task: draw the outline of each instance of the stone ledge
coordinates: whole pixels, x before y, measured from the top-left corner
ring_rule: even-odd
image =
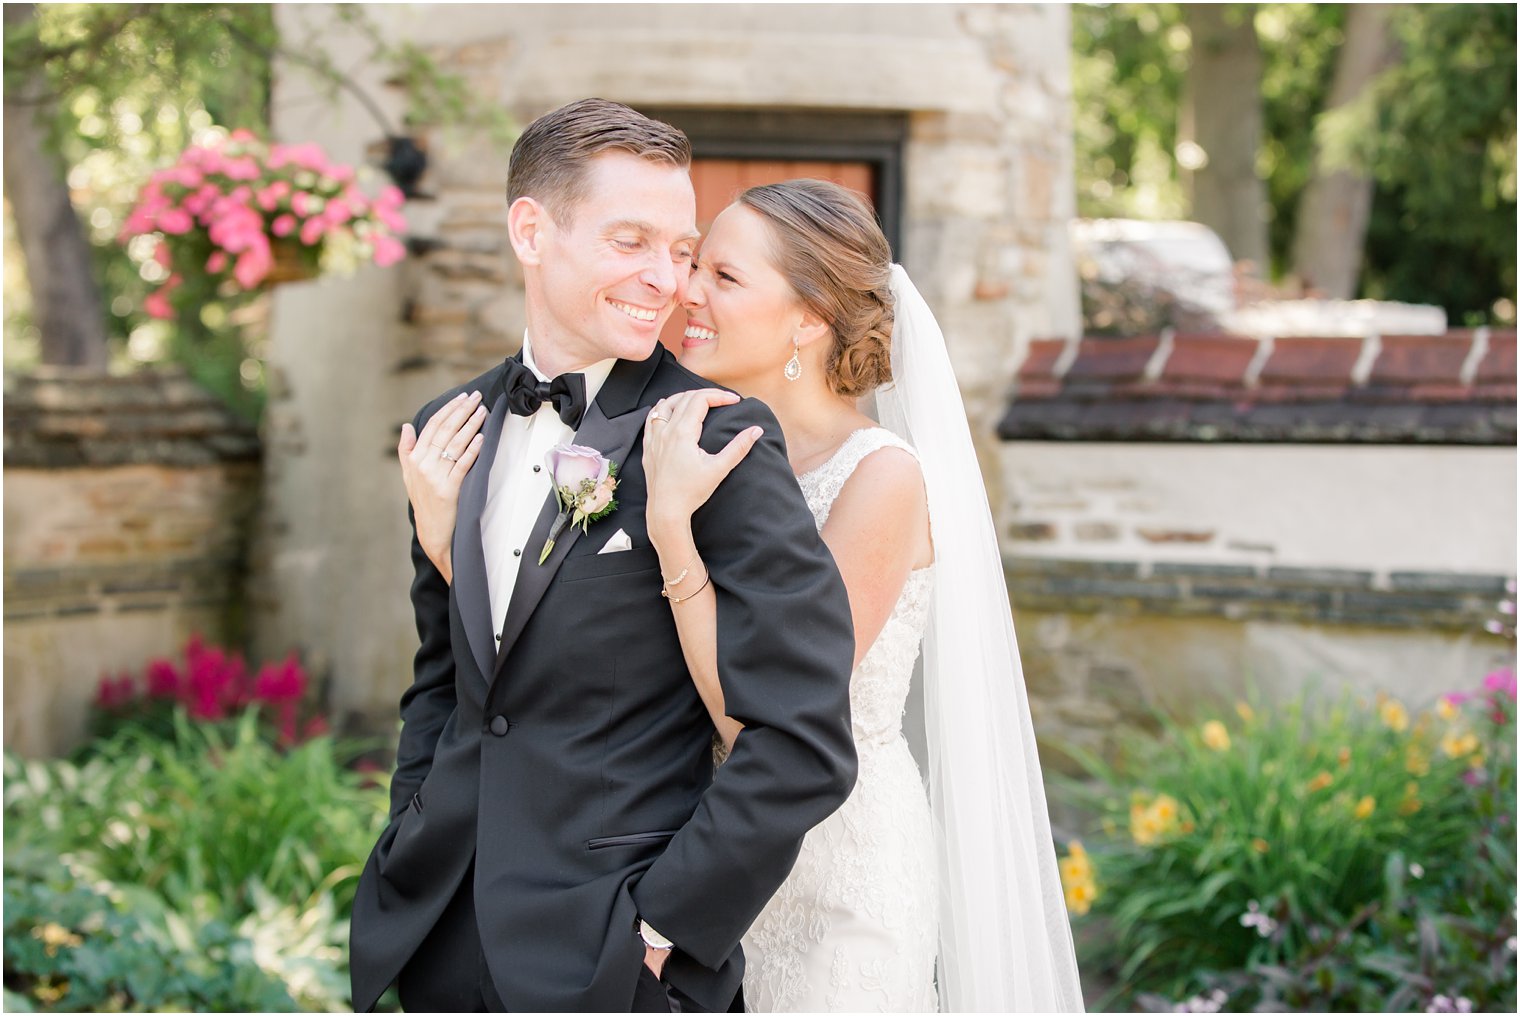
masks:
[[[229,411],[213,396],[177,368],[144,369],[130,375],[114,376],[60,368],[50,368],[5,378],[4,425],[4,465],[8,468],[62,469],[145,464],[192,467],[259,460],[260,446],[256,428]]]
[[[1507,576],[1448,573],[1392,573],[1388,591],[1374,588],[1374,573],[1360,570],[1272,567],[1261,570],[1245,565],[1158,562],[1143,570],[1136,562],[1094,560],[1006,558],[1003,563],[1014,607],[1041,611],[1123,615],[1161,615],[1185,617],[1221,617],[1232,620],[1276,620],[1409,629],[1480,630],[1505,592]]]

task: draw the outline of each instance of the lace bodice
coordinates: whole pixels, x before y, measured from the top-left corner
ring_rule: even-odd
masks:
[[[852,676],[850,691],[853,727],[858,749],[889,743],[901,733],[901,725],[913,669],[917,658],[928,613],[934,573],[933,565],[910,573],[891,615]],[[865,428],[852,433],[825,463],[797,478],[820,532],[845,484],[865,456],[884,447],[901,448],[916,456],[915,449],[884,428]]]
[[[937,879],[932,825],[924,785],[901,730],[907,695],[928,614],[933,567],[912,571],[883,629],[851,676],[850,699],[859,770],[854,790],[841,808],[808,833],[793,870],[744,938],[746,1003],[756,1012],[924,1012],[938,1008],[933,976],[937,942]],[[912,449],[885,429],[869,428],[854,432],[823,465],[797,478],[821,531],[844,485],[864,457],[885,446]]]

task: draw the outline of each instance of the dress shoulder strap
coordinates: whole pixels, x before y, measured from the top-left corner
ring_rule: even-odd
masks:
[[[868,427],[853,432],[822,465],[798,477],[799,483],[814,515],[817,527],[821,530],[838,495],[861,461],[870,454],[884,447],[901,448],[917,458],[918,454],[912,446],[889,430],[879,427]]]

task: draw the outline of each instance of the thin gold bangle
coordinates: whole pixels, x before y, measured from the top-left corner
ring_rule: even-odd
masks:
[[[708,584],[710,580],[710,571],[708,571],[702,583],[696,590],[684,597],[674,597],[665,589],[661,589],[661,595],[666,598],[673,604],[678,604],[686,601],[699,594]]]

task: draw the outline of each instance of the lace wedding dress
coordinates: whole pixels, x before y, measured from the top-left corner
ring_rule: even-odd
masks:
[[[852,675],[850,691],[853,733],[860,764],[856,786],[843,807],[808,833],[794,869],[744,938],[746,1006],[754,1011],[789,1012],[936,1011],[934,971],[938,943],[935,841],[924,782],[901,731],[904,708],[927,617],[933,578],[933,566],[911,572],[888,620]],[[820,531],[843,486],[864,456],[886,446],[913,449],[886,429],[872,428],[855,431],[823,465],[798,479]]]

